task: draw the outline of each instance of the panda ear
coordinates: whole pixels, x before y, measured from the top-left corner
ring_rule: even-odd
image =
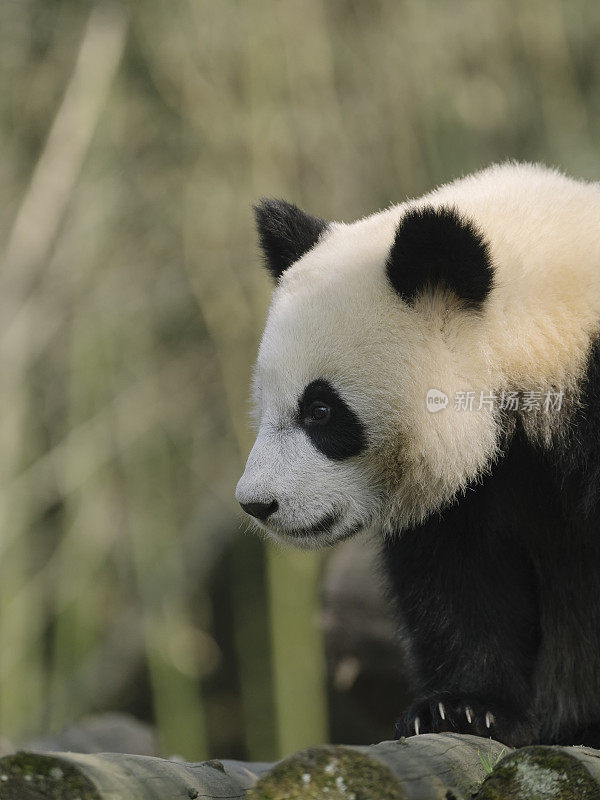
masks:
[[[265,258],[265,265],[276,281],[284,271],[315,245],[329,225],[325,220],[307,214],[296,206],[283,200],[273,199],[263,199],[254,209],[260,244]]]
[[[408,211],[399,223],[386,266],[387,276],[394,289],[409,304],[419,294],[428,289],[444,286],[452,291],[470,307],[477,308],[484,302],[493,285],[493,270],[487,243],[475,226],[452,208],[435,208],[428,206]]]

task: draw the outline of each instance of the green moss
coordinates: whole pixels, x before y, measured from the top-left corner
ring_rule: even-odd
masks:
[[[489,777],[485,780],[476,796],[478,800],[597,800],[600,795],[600,787],[581,762],[561,749],[549,747],[527,747],[509,755],[500,762]]]
[[[90,781],[72,765],[58,758],[27,752],[20,752],[0,759],[0,797],[4,800],[38,800],[42,797],[46,800],[101,800],[99,795]]]
[[[323,746],[304,750],[282,761],[261,778],[253,789],[248,792],[248,800],[403,800],[405,795],[397,779],[385,764],[350,748],[339,746]]]

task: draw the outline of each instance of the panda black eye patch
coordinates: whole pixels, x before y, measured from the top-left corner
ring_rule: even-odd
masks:
[[[305,431],[313,444],[322,454],[333,460],[342,460],[359,454],[367,447],[367,439],[364,427],[357,416],[332,386],[327,381],[320,379],[307,385],[299,402],[298,422]]]

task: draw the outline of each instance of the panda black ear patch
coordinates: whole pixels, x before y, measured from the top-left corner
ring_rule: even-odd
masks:
[[[264,199],[254,208],[260,244],[265,258],[265,265],[276,281],[284,271],[315,245],[329,225],[325,220],[307,214],[296,206],[283,200],[271,199]]]
[[[395,291],[407,302],[426,289],[444,286],[452,291],[468,305],[477,308],[485,300],[493,285],[493,271],[487,243],[475,226],[452,208],[435,208],[429,206],[408,211],[399,223],[386,266],[387,276]]]

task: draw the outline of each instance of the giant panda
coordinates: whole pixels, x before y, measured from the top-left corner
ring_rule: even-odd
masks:
[[[254,389],[258,433],[236,492],[237,500],[268,538],[305,548],[324,547],[368,529],[380,536],[381,555],[414,682],[414,704],[399,717],[398,736],[453,731],[493,737],[511,746],[542,743],[600,744],[600,184],[580,181],[539,165],[508,163],[494,166],[349,224],[325,221],[281,200],[264,200],[255,208],[259,238],[268,268],[276,284],[255,368]]]

